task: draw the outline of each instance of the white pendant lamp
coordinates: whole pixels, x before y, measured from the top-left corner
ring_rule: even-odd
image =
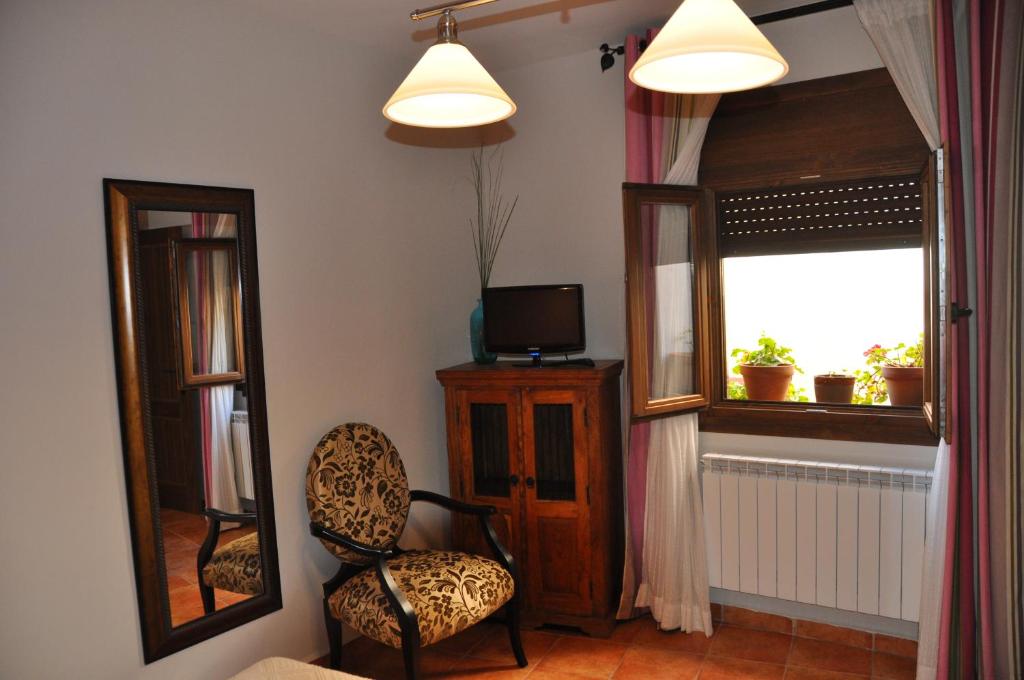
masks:
[[[632,68],[628,77],[643,88],[673,93],[723,93],[757,88],[777,81],[788,73],[789,67],[785,60],[733,0],[685,0]]]
[[[452,9],[484,3],[476,2],[414,12],[411,18],[418,19],[440,14],[437,42],[422,57],[384,107],[383,116],[394,122],[413,126],[433,128],[460,128],[484,125],[507,119],[516,112],[516,105],[465,46],[458,41],[456,21]]]

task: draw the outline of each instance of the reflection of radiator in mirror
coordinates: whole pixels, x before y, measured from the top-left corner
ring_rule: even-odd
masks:
[[[235,468],[235,475],[237,490],[240,497],[247,500],[254,500],[252,468],[252,458],[251,454],[248,415],[247,411],[232,411],[231,423],[232,445]]]

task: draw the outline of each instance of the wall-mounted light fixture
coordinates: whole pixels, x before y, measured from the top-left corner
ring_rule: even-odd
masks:
[[[789,69],[787,62],[733,0],[685,0],[630,71],[629,78],[639,86],[654,90],[676,93],[720,93],[752,89],[770,84],[785,76]]]
[[[469,0],[412,12],[410,16],[413,21],[439,16],[437,42],[430,47],[389,100],[383,110],[384,117],[395,122],[408,125],[433,128],[457,128],[478,126],[496,122],[509,118],[516,112],[516,105],[465,46],[459,43],[455,11],[490,3],[497,0]]]

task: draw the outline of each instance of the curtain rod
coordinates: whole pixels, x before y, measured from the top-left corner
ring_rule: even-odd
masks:
[[[761,25],[774,22],[818,13],[852,5],[854,0],[821,0],[809,4],[752,17],[751,20],[755,25]]]

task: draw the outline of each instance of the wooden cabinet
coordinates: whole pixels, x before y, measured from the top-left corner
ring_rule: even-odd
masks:
[[[622,361],[598,361],[595,367],[517,367],[505,362],[486,366],[465,364],[436,372],[445,390],[451,496],[463,501],[495,505],[500,510],[494,526],[520,566],[525,621],[534,625],[544,623],[575,626],[597,636],[611,633],[620,590],[623,530],[619,383]],[[456,549],[489,556],[475,518],[454,517],[451,536]]]

